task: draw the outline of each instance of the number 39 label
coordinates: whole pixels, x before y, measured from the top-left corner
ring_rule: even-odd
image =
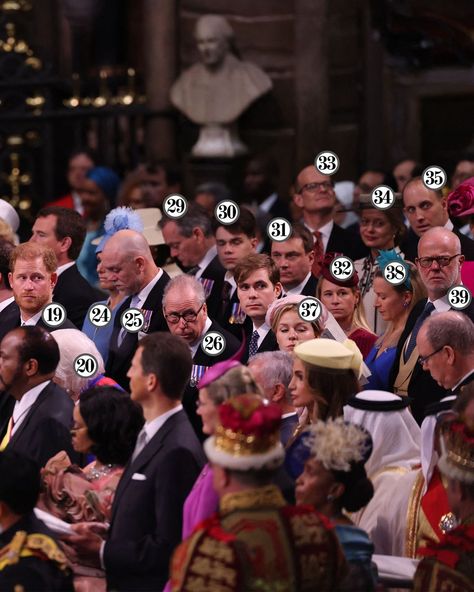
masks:
[[[291,234],[292,230],[291,225],[289,221],[283,218],[274,218],[268,223],[267,228],[267,234],[271,240],[278,241],[284,241],[288,239]]]
[[[226,343],[224,336],[220,333],[216,331],[212,331],[207,333],[206,333],[202,341],[201,346],[202,350],[207,354],[211,356],[218,356],[224,351]]]
[[[330,151],[323,151],[318,154],[315,159],[314,163],[316,168],[319,173],[326,175],[331,175],[336,173],[339,168],[339,159],[335,153]]]
[[[214,214],[216,218],[219,222],[223,224],[228,225],[232,224],[237,221],[240,215],[240,210],[238,205],[234,201],[230,200],[225,200],[218,203],[215,209]]]
[[[94,375],[95,375],[98,369],[98,363],[95,357],[89,354],[82,354],[75,359],[73,363],[74,365],[74,370],[77,375],[83,378],[89,378]]]
[[[96,327],[103,327],[107,326],[111,319],[112,315],[110,309],[104,304],[99,303],[91,306],[88,312],[88,317],[92,325]]]
[[[344,281],[349,280],[352,276],[355,270],[354,265],[351,259],[345,256],[341,256],[336,258],[331,262],[330,267],[330,272],[332,276],[336,279]]]
[[[66,310],[64,306],[58,303],[52,303],[49,304],[43,309],[42,314],[42,319],[45,324],[49,327],[54,328],[58,328],[63,324],[66,319],[67,315]]]
[[[309,297],[301,301],[298,307],[298,313],[301,319],[308,322],[314,322],[318,320],[320,316],[322,311],[322,307],[320,302],[317,298]]]
[[[436,166],[430,166],[425,169],[422,174],[422,179],[425,186],[429,189],[437,190],[442,188],[447,182],[447,177],[446,173],[442,167]]]
[[[462,310],[469,306],[472,300],[472,296],[468,288],[458,285],[460,286],[455,286],[450,289],[447,294],[448,302],[450,303],[451,307],[457,310]]]
[[[182,195],[178,194],[174,194],[167,196],[163,203],[163,208],[167,216],[174,219],[178,219],[182,217],[186,214],[188,207],[188,202]]]
[[[393,285],[400,285],[405,282],[407,275],[407,268],[403,263],[399,262],[393,262],[387,264],[384,268],[383,273],[384,279],[388,282]]]
[[[141,330],[143,326],[145,321],[144,316],[141,310],[134,308],[129,308],[123,312],[120,319],[120,323],[123,329],[131,333],[137,333]]]

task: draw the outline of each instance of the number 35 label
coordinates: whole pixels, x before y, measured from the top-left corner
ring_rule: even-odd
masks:
[[[226,343],[224,336],[220,333],[216,331],[212,331],[207,333],[206,333],[202,341],[201,346],[202,350],[207,354],[211,356],[218,356],[224,351]]]
[[[144,316],[141,310],[134,308],[129,308],[123,312],[120,319],[120,323],[123,329],[131,333],[137,333],[141,330],[143,326],[145,321]]]
[[[468,288],[458,285],[460,286],[455,286],[450,289],[447,294],[448,302],[450,303],[451,307],[457,310],[462,310],[469,306],[472,300],[472,296]]]
[[[349,280],[352,276],[355,270],[353,262],[350,258],[344,256],[340,256],[335,258],[330,265],[330,272],[332,276],[336,279],[344,281]]]

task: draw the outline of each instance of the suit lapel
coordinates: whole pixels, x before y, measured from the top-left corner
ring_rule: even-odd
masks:
[[[31,420],[34,416],[36,410],[43,404],[54,387],[54,385],[50,382],[42,391],[34,403],[30,408],[27,413],[24,419],[12,437],[9,443],[14,443],[21,435],[26,429]]]

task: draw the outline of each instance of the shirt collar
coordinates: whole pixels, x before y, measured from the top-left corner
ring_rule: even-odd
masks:
[[[202,260],[198,263],[199,271],[195,275],[195,279],[199,279],[204,271],[211,262],[217,255],[217,249],[214,244],[207,252]]]
[[[23,395],[19,401],[16,401],[13,412],[13,421],[17,426],[19,419],[24,417],[36,401],[43,390],[50,382],[50,380],[46,380],[27,391]]]
[[[278,196],[276,192],[275,192],[270,195],[259,205],[258,209],[266,213],[268,213],[271,208],[274,204],[278,198]]]
[[[444,226],[444,228],[448,230],[453,231],[454,227],[454,226],[451,220],[448,217],[448,220]]]
[[[57,275],[58,276],[59,276],[65,271],[76,264],[75,263],[74,261],[70,262],[69,262],[58,267],[56,271]]]
[[[154,419],[149,422],[145,423],[143,428],[147,435],[147,442],[151,442],[150,441],[169,418],[183,409],[182,403],[168,411],[160,415]]]
[[[138,303],[136,305],[138,308],[138,305],[142,306],[148,297],[150,293],[157,283],[163,274],[163,270],[160,268],[157,274],[139,293],[134,296],[135,299],[138,299]]]
[[[191,351],[193,359],[196,354],[197,350],[201,343],[204,336],[209,330],[212,324],[212,320],[208,317],[206,321],[205,325],[200,337],[194,345],[190,346]]]
[[[257,329],[254,325],[253,327],[253,331],[257,331],[259,335],[258,343],[259,347],[263,340],[271,329],[265,322],[258,328]]]
[[[289,290],[285,291],[285,296],[292,295],[300,295],[304,287],[309,280],[311,276],[311,272],[309,272],[301,283],[295,287]]]
[[[448,301],[447,296],[447,295],[444,296],[432,302],[429,298],[427,302],[431,302],[434,306],[437,313],[444,312],[451,310],[451,306]]]
[[[454,392],[464,381],[465,380],[474,372],[474,369],[469,370],[451,389]]]
[[[14,302],[14,296],[12,296],[8,298],[1,302],[0,303],[0,311],[4,310],[5,308]]]
[[[27,320],[25,321],[22,316],[21,311],[20,312],[20,322],[21,326],[36,326],[42,315],[43,309],[37,313]]]

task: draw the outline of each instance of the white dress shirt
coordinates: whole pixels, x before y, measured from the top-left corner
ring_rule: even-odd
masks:
[[[0,303],[0,312],[6,308],[8,306],[14,302],[14,296],[10,297],[1,302]]]
[[[48,380],[37,385],[25,393],[19,401],[16,401],[13,411],[13,428],[11,434],[12,437],[21,424],[22,424],[31,408],[34,404],[44,389],[52,381]]]
[[[133,296],[134,307],[141,308],[145,302],[149,295],[152,290],[160,279],[163,274],[163,269],[162,271],[161,267],[156,275],[140,292]]]
[[[323,242],[324,252],[328,251],[327,250],[327,246],[334,226],[334,221],[330,220],[327,224],[318,229],[311,228],[308,224],[304,223],[306,227],[312,233],[317,230],[321,233],[322,237],[321,237]]]
[[[203,259],[198,263],[199,269],[194,276],[196,279],[200,279],[203,273],[212,260],[217,256],[217,249],[214,244],[207,252]]]
[[[233,273],[229,271],[227,271],[224,276],[224,280],[230,283],[231,285],[231,290],[229,294],[229,298],[230,300],[233,296],[237,288],[237,286]]]
[[[253,327],[253,331],[257,331],[259,336],[258,339],[257,343],[257,347],[261,347],[260,346],[267,335],[271,329],[266,323],[264,323],[258,328],[256,328],[254,324]]]
[[[40,310],[40,311],[27,320],[24,320],[20,311],[20,322],[21,326],[36,326],[42,315],[43,310]]]
[[[65,271],[74,265],[75,265],[75,261],[71,261],[73,262],[69,262],[58,267],[56,272],[58,277]]]
[[[283,296],[294,295],[301,295],[302,291],[306,284],[309,280],[311,276],[311,272],[309,272],[305,277],[303,281],[295,287],[289,290],[285,290]]]
[[[203,338],[205,335],[209,330],[212,324],[211,318],[207,317],[206,322],[202,333],[198,340],[192,345],[190,345],[191,352],[192,356],[192,358],[194,358]]]

